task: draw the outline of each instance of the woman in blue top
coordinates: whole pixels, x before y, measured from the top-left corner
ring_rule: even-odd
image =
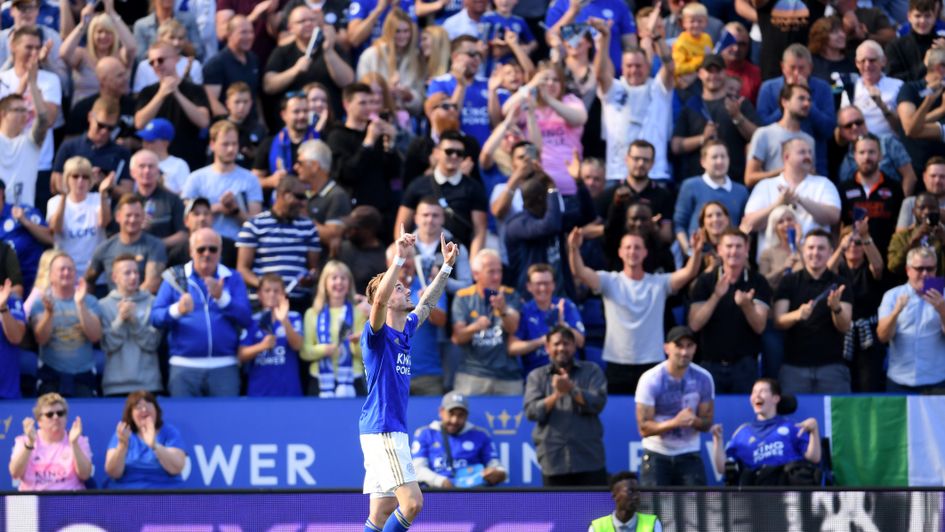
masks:
[[[783,415],[793,412],[793,408],[785,408],[783,404],[794,403],[793,399],[782,402],[781,388],[777,380],[762,377],[755,382],[749,399],[755,414],[755,421],[740,425],[723,451],[723,427],[718,423],[711,428],[713,439],[713,463],[718,474],[724,472],[726,459],[737,463],[741,471],[743,481],[753,478],[752,484],[783,484],[781,475],[758,475],[760,470],[770,471],[774,468],[782,468],[789,464],[805,460],[814,464],[820,462],[821,450],[819,429],[816,419],[808,418],[799,423],[795,423]],[[754,472],[754,477],[746,476]]]
[[[150,392],[142,390],[130,393],[123,410],[122,419],[118,424],[115,435],[111,438],[106,456],[105,470],[109,477],[108,488],[119,489],[171,488],[180,486],[183,482],[181,475],[186,459],[183,442],[177,429],[163,423],[161,409],[155,396]]]

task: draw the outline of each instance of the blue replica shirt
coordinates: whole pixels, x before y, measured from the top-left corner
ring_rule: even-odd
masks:
[[[494,11],[490,11],[483,15],[479,23],[480,35],[484,41],[488,43],[497,38],[503,38],[504,31],[512,31],[518,35],[518,42],[524,45],[533,42],[535,38],[527,24],[523,18],[515,15],[506,17]],[[495,57],[491,55],[486,59],[485,76],[489,76],[496,65],[503,64],[515,56],[509,51],[501,57]]]
[[[617,76],[621,76],[622,37],[626,35],[635,35],[637,31],[634,19],[626,3],[621,0],[592,0],[587,6],[582,7],[574,22],[585,22],[592,17],[613,21],[609,50],[612,62],[615,67]],[[554,0],[546,14],[545,23],[547,28],[550,28],[561,19],[568,9],[570,0]]]
[[[20,397],[20,375],[19,348],[8,341],[5,334],[0,331],[0,399],[15,399]],[[7,304],[11,318],[25,324],[26,320],[21,301],[15,294],[10,294]]]
[[[550,309],[544,311],[539,308],[534,300],[529,301],[520,310],[521,317],[519,326],[516,332],[516,337],[522,340],[532,340],[543,336],[557,324],[559,316],[558,305],[561,298],[552,297]],[[525,377],[534,369],[549,364],[550,360],[547,352],[543,346],[534,351],[522,357],[523,373]],[[573,302],[565,298],[565,306],[564,319],[567,325],[584,334],[585,330],[578,308]]]
[[[367,398],[362,408],[359,424],[360,434],[372,434],[394,432],[406,433],[406,414],[411,374],[410,342],[418,327],[419,320],[416,314],[409,313],[403,331],[397,331],[384,324],[379,332],[374,332],[369,321],[365,325],[360,341],[367,382]]]
[[[488,114],[488,85],[486,79],[477,76],[466,89],[462,108],[461,127],[463,132],[473,137],[478,141],[480,146],[484,144],[491,133],[491,127]],[[438,93],[444,93],[450,98],[456,87],[457,81],[452,74],[448,73],[431,79],[427,92],[428,96]]]
[[[448,0],[445,6],[434,14],[436,23],[436,25],[442,26],[446,19],[460,12],[463,8],[463,0]]]
[[[109,479],[106,487],[114,489],[139,489],[174,488],[183,484],[183,479],[181,475],[170,475],[162,467],[152,449],[148,447],[136,433],[132,433],[129,440],[124,472],[119,480]],[[164,424],[158,432],[155,440],[163,446],[185,450],[185,444],[178,430],[170,425]],[[118,447],[118,436],[113,433],[107,449],[113,449]]]
[[[410,342],[410,355],[412,366],[411,372],[413,376],[432,375],[443,375],[439,345],[442,329],[426,320],[417,330]],[[410,288],[411,292],[410,299],[415,306],[419,303],[421,286],[419,279],[416,275]],[[435,308],[447,313],[447,298],[444,290]]]
[[[776,416],[769,420],[744,423],[734,433],[732,439],[727,445],[725,450],[727,458],[735,461],[751,470],[755,470],[764,466],[778,466],[804,459],[804,454],[809,444],[810,434],[805,432],[799,437],[799,429],[792,420],[782,416]]]
[[[498,453],[490,436],[485,430],[467,422],[461,431],[457,434],[448,436],[452,461],[451,467],[447,462],[446,452],[443,443],[443,434],[440,421],[435,421],[426,426],[415,430],[411,451],[415,463],[428,468],[437,474],[451,479],[455,478],[455,471],[462,468],[479,465],[488,468],[490,463],[499,461]]]
[[[377,5],[377,0],[352,0],[348,9],[348,15],[349,21],[354,20],[362,20],[368,17]],[[383,11],[372,29],[371,36],[362,45],[362,50],[375,41],[381,36],[383,26],[391,7]],[[417,22],[415,7],[415,2],[412,0],[400,0],[398,6],[415,22]]]
[[[272,323],[270,310],[255,313],[250,327],[242,331],[240,338],[240,346],[251,346],[258,343],[269,334],[274,334],[276,338],[276,346],[258,355],[248,365],[248,396],[284,396],[296,397],[302,395],[299,373],[299,354],[289,346],[284,326],[279,322]],[[301,314],[291,310],[288,315],[289,323],[295,331],[301,334],[303,327]]]
[[[0,213],[0,242],[9,243],[16,252],[23,278],[24,294],[29,294],[36,277],[39,260],[46,247],[37,240],[25,227],[12,217],[12,204],[4,204]],[[24,210],[24,216],[33,223],[46,227],[47,223],[40,211],[31,206],[21,205]]]

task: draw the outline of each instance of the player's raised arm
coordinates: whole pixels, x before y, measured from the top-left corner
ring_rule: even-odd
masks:
[[[441,249],[444,260],[444,265],[439,271],[434,279],[428,286],[421,297],[416,308],[413,312],[418,316],[419,320],[418,326],[424,322],[436,306],[439,299],[445,287],[458,254],[458,246],[452,242],[446,242],[444,233],[441,233]]]
[[[416,236],[406,232],[401,223],[401,234],[397,241],[397,255],[385,272],[371,301],[370,324],[373,332],[378,332],[383,328],[387,315],[387,305],[390,297],[396,285],[399,270],[405,262],[409,252],[415,245]]]

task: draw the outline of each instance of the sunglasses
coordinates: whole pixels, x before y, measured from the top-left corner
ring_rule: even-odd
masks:
[[[72,174],[69,178],[80,180],[84,180],[91,181],[91,176],[88,174]]]
[[[448,148],[443,150],[446,155],[452,157],[464,157],[466,154],[465,150]]]
[[[935,266],[912,266],[910,265],[909,267],[919,273],[931,273],[935,272],[936,268]]]
[[[482,54],[478,51],[466,51],[468,52],[464,52],[464,54],[471,58],[481,58]]]
[[[153,67],[155,66],[162,65],[167,58],[165,57],[156,57],[149,60],[149,64]]]
[[[454,103],[442,103],[436,107],[440,109],[448,111],[458,110],[458,105]]]
[[[212,254],[216,254],[220,249],[216,246],[201,246],[196,248],[196,252],[199,254],[209,253]]]
[[[116,124],[111,124],[103,122],[97,120],[93,120],[93,121],[99,129],[104,129],[110,131],[115,130],[118,126],[117,122]]]
[[[304,201],[304,200],[308,199],[308,197],[306,193],[302,192],[300,193],[291,193],[293,197],[297,200]]]
[[[846,129],[850,129],[854,127],[859,127],[864,125],[866,120],[862,119],[857,119],[841,126],[842,128]]]
[[[65,418],[68,412],[64,410],[59,410],[55,411],[47,412],[40,414],[51,420],[54,417]]]

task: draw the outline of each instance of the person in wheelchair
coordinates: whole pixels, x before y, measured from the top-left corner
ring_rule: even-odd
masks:
[[[719,423],[710,428],[713,439],[712,460],[717,473],[725,473],[726,485],[819,485],[821,473],[817,465],[821,460],[821,443],[818,422],[813,418],[808,418],[798,423],[786,416],[794,412],[797,407],[796,398],[788,395],[782,396],[780,385],[776,379],[760,378],[753,385],[750,401],[755,414],[755,420],[743,424],[736,429],[727,445],[723,445],[723,428]]]

